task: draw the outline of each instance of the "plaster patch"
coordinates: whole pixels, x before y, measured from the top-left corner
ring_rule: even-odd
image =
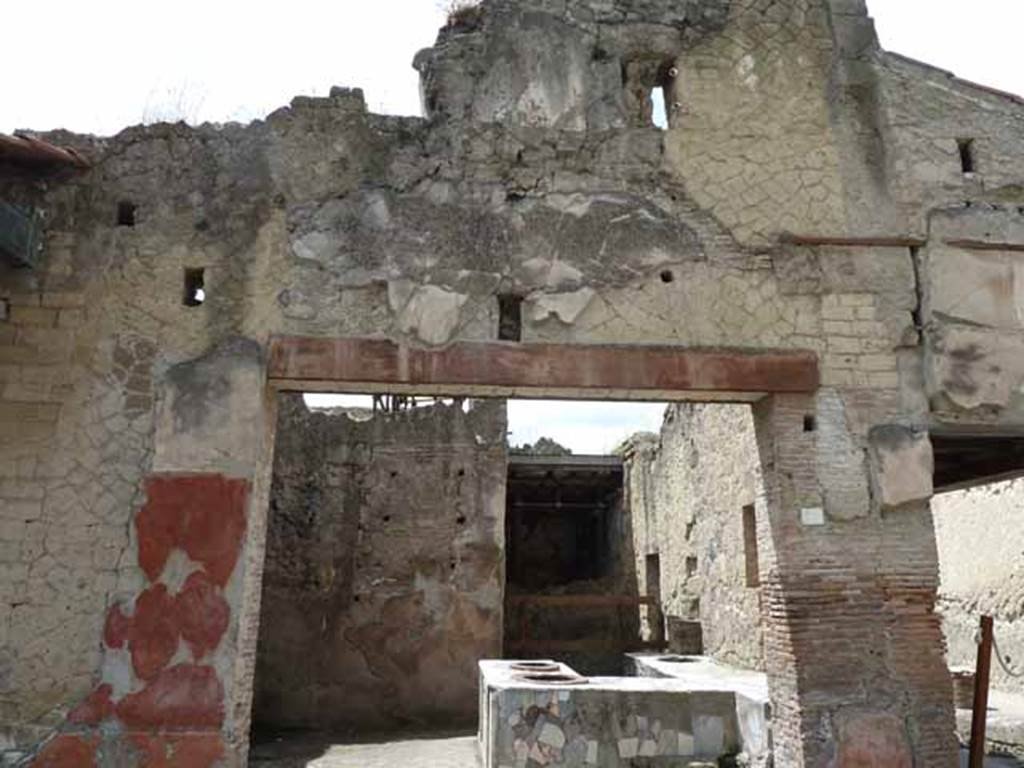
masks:
[[[438,345],[450,340],[459,323],[460,311],[469,298],[465,295],[456,293],[431,285],[417,287],[397,317],[397,323],[402,333],[415,333],[419,339],[429,344]]]
[[[589,305],[597,293],[592,288],[584,288],[574,292],[553,294],[541,294],[527,300],[531,307],[531,317],[536,322],[541,322],[552,316],[567,324],[572,324]]]

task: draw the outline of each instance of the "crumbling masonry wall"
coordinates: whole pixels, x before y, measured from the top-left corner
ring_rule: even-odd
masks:
[[[190,765],[244,764],[248,738],[274,425],[266,355],[274,337],[371,338],[408,350],[448,350],[453,342],[497,342],[502,296],[522,298],[521,344],[711,347],[739,357],[767,350],[817,355],[821,388],[805,395],[769,393],[753,407],[774,560],[762,575],[765,663],[771,682],[777,763],[798,768],[874,756],[887,765],[954,766],[953,714],[936,603],[938,566],[932,517],[929,429],[939,425],[1024,433],[1024,322],[1017,303],[1024,234],[1024,107],[1020,101],[880,50],[861,0],[567,0],[487,0],[473,23],[445,28],[432,49],[418,56],[428,115],[421,119],[369,115],[359,91],[338,89],[325,99],[302,98],[252,125],[133,127],[107,139],[52,132],[45,139],[77,148],[92,168],[63,178],[5,165],[0,171],[0,198],[37,205],[47,216],[38,269],[0,268],[0,296],[11,308],[0,330],[0,744],[11,760],[102,766],[163,761],[193,750]],[[667,88],[671,113],[667,132],[644,124],[641,94],[650,85]],[[184,270],[204,269],[205,303],[190,307],[182,302]],[[209,520],[235,520],[213,552],[198,546]],[[977,167],[965,173],[959,146],[972,139]],[[120,203],[135,205],[134,225],[118,225]],[[595,396],[593,382],[580,378],[571,394]],[[741,389],[724,364],[717,380]],[[473,371],[496,385],[501,371]],[[198,630],[181,616],[210,620]]]
[[[748,583],[747,556],[753,556],[744,529],[744,507],[755,507],[758,580],[762,557],[767,569],[771,556],[771,542],[765,517],[765,503],[751,409],[744,405],[671,404],[658,437],[636,436],[628,447],[628,488],[640,593],[660,595],[664,615],[702,623],[704,652],[725,663],[746,668],[763,669],[764,663],[759,581]],[[646,584],[645,557],[659,555],[661,585]]]
[[[256,675],[254,718],[257,728],[369,732],[436,725],[448,728],[475,722],[477,703],[476,661],[501,656],[506,456],[506,422],[504,401],[472,401],[467,412],[460,403],[422,407],[395,414],[378,413],[368,420],[337,411],[309,411],[295,395],[281,398],[271,496]]]
[[[659,436],[635,435],[629,445],[629,494],[641,592],[652,588],[644,582],[644,555],[660,553],[664,613],[702,622],[706,652],[726,662],[763,670],[760,592],[748,587],[745,569],[747,550],[739,509],[763,494],[752,418],[746,406],[671,405]],[[1015,670],[1024,658],[1024,625],[1020,620],[1022,581],[1020,554],[1024,547],[1024,481],[1017,479],[938,494],[931,501],[940,570],[939,606],[950,668],[973,669],[976,663],[978,622],[982,614],[995,616],[999,648]],[[1023,683],[994,664],[993,685],[1000,690],[1020,692]],[[758,524],[758,564],[766,564],[771,543],[763,524]]]

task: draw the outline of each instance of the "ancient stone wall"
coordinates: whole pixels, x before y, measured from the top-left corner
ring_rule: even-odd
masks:
[[[674,404],[668,407],[659,437],[638,436],[628,445],[628,494],[641,594],[660,594],[663,614],[701,623],[705,653],[731,665],[762,670],[764,665],[760,609],[760,558],[771,555],[760,466],[750,407],[739,405]],[[648,584],[647,558],[657,554],[660,565],[660,585]],[[752,547],[744,517],[753,506],[755,543]]]
[[[287,396],[281,403],[271,496],[256,675],[254,717],[257,727],[368,732],[433,725],[448,728],[475,722],[477,702],[476,664],[480,659],[501,657],[506,455],[506,422],[504,401],[480,401],[423,407],[359,421],[343,412],[308,411],[299,396]]]
[[[987,614],[995,617],[995,635],[1003,657],[1009,657],[1011,669],[1018,670],[1024,658],[1024,623],[1021,609],[1024,592],[1024,566],[1020,560],[1024,548],[1024,479],[987,485],[938,495],[932,501],[941,570],[940,605],[951,666],[974,669],[977,657],[976,636],[981,615]],[[993,686],[1001,690],[1024,692],[1024,681],[1006,674],[1001,666],[993,661],[992,672]]]
[[[12,754],[35,754],[43,737],[62,730],[43,750],[86,750],[106,767],[128,740],[94,722],[123,723],[116,707],[180,665],[213,668],[212,714],[160,708],[132,727],[140,742],[167,756],[179,747],[158,735],[164,726],[191,728],[232,764],[245,762],[274,424],[265,353],[273,336],[373,338],[440,355],[454,342],[497,340],[501,307],[521,302],[521,341],[584,345],[715,347],[736,355],[778,350],[817,354],[822,387],[816,394],[770,394],[754,407],[774,561],[763,575],[765,662],[771,680],[778,761],[793,768],[861,755],[883,732],[894,764],[953,765],[952,711],[934,602],[939,570],[931,521],[930,426],[951,424],[1024,430],[1022,341],[1016,256],[1023,247],[1024,107],[1016,100],[880,51],[861,0],[569,1],[556,3],[487,0],[474,24],[449,27],[419,60],[431,120],[368,115],[360,92],[338,88],[327,98],[303,98],[252,125],[135,127],[108,139],[49,133],[48,140],[76,147],[93,167],[68,179],[0,171],[0,196],[36,202],[47,216],[39,269],[0,269],[0,412],[0,507],[5,533],[0,556],[0,744]],[[198,572],[206,572],[210,603],[228,603],[228,621],[215,650],[189,644],[180,627],[163,626],[159,661],[177,638],[170,662],[135,669],[133,656],[148,656],[149,629],[102,640],[107,616],[147,617],[160,583],[175,602]],[[229,579],[193,552],[190,508],[207,509],[199,474],[216,486],[248,485],[244,528]],[[669,91],[670,129],[646,126],[646,88]],[[580,371],[566,395],[601,396],[602,369]],[[107,684],[112,705],[80,722],[68,714]],[[182,301],[185,284],[202,270],[204,303]],[[977,168],[964,172],[960,141],[974,138]],[[149,523],[167,504],[176,510],[154,540]],[[507,377],[498,366],[473,376],[499,387]],[[164,571],[150,559],[153,545],[172,549]],[[724,390],[734,382],[727,364],[713,372]],[[191,690],[177,677],[167,683],[179,697]],[[733,390],[698,395],[737,399]]]

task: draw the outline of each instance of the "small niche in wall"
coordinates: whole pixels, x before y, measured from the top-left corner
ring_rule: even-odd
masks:
[[[750,588],[760,587],[759,563],[756,518],[756,510],[753,504],[742,507],[742,522],[745,568],[745,578],[746,586]]]
[[[817,427],[816,416],[808,414],[803,417],[803,431],[808,433],[816,431]]]
[[[973,139],[958,139],[957,142],[961,166],[962,173],[966,175],[975,173],[977,169],[976,164],[975,143]]]
[[[117,204],[116,223],[118,227],[134,227],[136,222],[137,205],[129,201],[121,201]]]
[[[648,596],[660,598],[661,575],[660,570],[660,554],[650,554],[645,556],[645,574],[646,592]]]
[[[183,305],[189,307],[194,307],[202,305],[206,301],[205,280],[205,270],[202,268],[186,268],[184,272],[184,284]]]
[[[520,341],[522,336],[522,308],[523,298],[517,295],[509,294],[498,295],[499,316],[498,339],[506,341]]]

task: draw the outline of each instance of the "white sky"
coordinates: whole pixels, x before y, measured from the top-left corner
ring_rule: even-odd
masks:
[[[295,94],[324,95],[333,84],[364,87],[371,110],[399,114],[419,114],[418,81],[410,63],[416,51],[431,44],[443,19],[442,0],[291,0],[287,3],[232,0],[177,0],[171,4],[140,0],[52,0],[46,4],[11,0],[3,4],[4,41],[0,48],[0,130],[65,128],[110,135],[127,125],[164,118],[219,122],[254,119],[288,103]],[[960,76],[1017,93],[1024,93],[1019,34],[1024,25],[1024,1],[1006,0],[868,0],[885,47],[951,70]]]
[[[508,400],[509,438],[511,444],[535,443],[540,437],[550,437],[577,454],[606,454],[611,452],[627,437],[637,432],[644,431],[656,433],[660,430],[666,404],[650,403]],[[309,407],[372,407],[372,397],[361,395],[338,395],[309,393],[304,396]]]
[[[295,0],[261,3],[248,0],[180,0],[170,3],[136,0],[54,0],[44,3],[9,0],[3,3],[3,41],[0,52],[0,131],[64,129],[110,135],[128,125],[162,119],[221,122],[257,119],[288,103],[295,94],[325,95],[332,85],[363,87],[370,110],[383,113],[419,115],[418,76],[410,66],[416,51],[432,44],[443,19],[444,0]],[[961,77],[1024,95],[1024,78],[1019,37],[1024,25],[1024,0],[868,0],[884,47],[953,71]],[[579,452],[607,452],[632,431],[659,429],[663,405],[536,402],[517,401],[509,404],[513,442],[532,442],[544,434]]]

